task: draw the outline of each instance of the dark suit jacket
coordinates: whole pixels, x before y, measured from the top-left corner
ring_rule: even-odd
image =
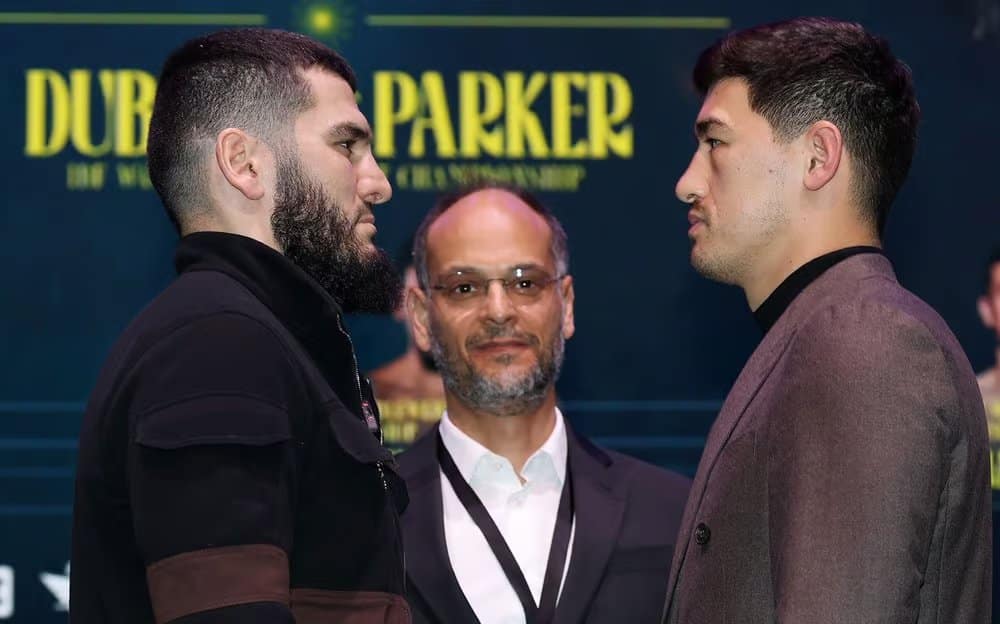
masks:
[[[826,271],[800,293],[762,341],[739,376],[710,433],[688,501],[671,570],[668,622],[724,624],[737,622],[980,624],[990,621],[991,527],[986,424],[975,377],[957,341],[936,313],[897,283],[887,258],[878,254],[860,254],[846,259]]]
[[[569,465],[573,476],[576,527],[570,555],[570,564],[556,611],[555,624],[643,623],[657,621],[661,611],[666,587],[666,577],[682,510],[690,485],[688,479],[625,456],[598,448],[567,427]],[[450,564],[446,546],[442,514],[441,478],[435,450],[436,426],[399,457],[400,470],[410,491],[410,504],[402,519],[407,571],[407,592],[415,623],[465,624],[479,621],[462,592]]]

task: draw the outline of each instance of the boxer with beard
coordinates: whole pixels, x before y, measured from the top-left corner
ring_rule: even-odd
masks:
[[[563,360],[565,341],[574,334],[574,293],[565,231],[552,214],[529,192],[486,184],[464,189],[442,199],[426,217],[414,237],[414,259],[419,285],[407,290],[407,306],[415,344],[431,352],[444,380],[446,409],[440,423],[400,456],[400,466],[413,500],[402,522],[408,565],[408,593],[416,622],[641,622],[656,619],[665,593],[664,574],[688,489],[687,479],[594,445],[571,429],[557,406],[555,386]]]
[[[356,105],[354,72],[337,53],[301,35],[275,30],[247,29],[214,33],[186,43],[169,57],[162,72],[149,129],[149,175],[181,237],[175,256],[178,278],[137,316],[113,348],[90,399],[81,430],[75,497],[70,616],[74,624],[320,622],[408,624],[399,518],[408,498],[390,452],[381,445],[380,421],[369,383],[359,372],[353,346],[341,319],[343,311],[391,311],[399,300],[400,282],[385,253],[375,247],[373,205],[388,201],[392,189],[373,157],[369,124]]]

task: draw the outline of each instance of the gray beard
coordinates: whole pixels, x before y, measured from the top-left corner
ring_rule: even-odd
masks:
[[[446,389],[468,407],[474,410],[499,416],[515,416],[537,409],[544,401],[550,389],[558,378],[564,359],[565,340],[560,326],[552,343],[547,350],[543,350],[536,365],[524,374],[517,377],[506,379],[496,379],[483,375],[456,354],[448,352],[437,338],[437,331],[430,332],[431,354],[441,374]],[[497,327],[486,332],[491,338],[506,334],[504,327]],[[432,330],[435,323],[432,318]]]

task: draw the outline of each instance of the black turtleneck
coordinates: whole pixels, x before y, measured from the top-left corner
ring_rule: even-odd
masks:
[[[808,262],[797,269],[783,281],[753,313],[757,324],[765,334],[769,331],[796,297],[816,279],[828,269],[845,259],[851,256],[864,253],[874,253],[883,254],[882,250],[876,247],[868,246],[855,246],[834,251],[818,257]]]

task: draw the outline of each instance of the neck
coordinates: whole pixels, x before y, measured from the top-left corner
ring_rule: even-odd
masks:
[[[458,429],[494,453],[507,459],[519,474],[528,458],[542,446],[551,434],[555,425],[555,389],[551,389],[540,405],[521,413],[509,415],[497,415],[477,410],[466,405],[450,393],[446,392],[446,402],[449,418]]]
[[[754,311],[795,271],[812,260],[828,253],[841,249],[857,246],[866,246],[881,247],[880,239],[866,228],[859,225],[848,228],[828,228],[838,235],[831,237],[813,237],[807,236],[793,237],[792,244],[777,248],[765,266],[754,269],[750,280],[742,285],[750,308]]]
[[[281,247],[276,240],[269,223],[261,223],[249,218],[241,216],[234,218],[215,212],[204,212],[189,216],[184,220],[181,230],[181,236],[200,231],[211,231],[242,235],[257,240],[283,254]]]

